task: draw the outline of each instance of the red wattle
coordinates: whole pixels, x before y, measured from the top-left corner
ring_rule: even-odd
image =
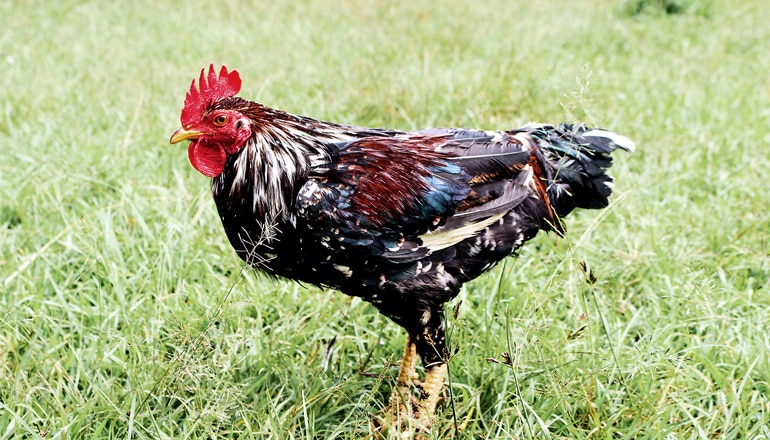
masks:
[[[193,167],[204,175],[213,178],[217,177],[223,172],[226,161],[226,153],[223,148],[214,144],[197,141],[192,141],[188,148],[188,156]]]

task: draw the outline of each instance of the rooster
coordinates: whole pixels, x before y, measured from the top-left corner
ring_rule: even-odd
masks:
[[[442,306],[455,297],[463,284],[481,275],[543,230],[563,233],[561,218],[576,208],[599,209],[607,206],[613,180],[605,171],[613,163],[610,154],[617,149],[632,151],[635,143],[616,133],[580,125],[529,125],[508,131],[484,131],[465,129],[430,129],[409,132],[332,123],[286,113],[236,96],[242,84],[238,73],[223,66],[218,74],[213,65],[189,86],[181,116],[181,127],[170,137],[172,145],[189,139],[188,156],[194,168],[210,179],[215,203],[226,234],[237,255],[250,265],[266,274],[333,288],[366,301],[407,331],[406,348],[386,414],[428,431],[444,385],[448,359]],[[420,383],[414,368],[419,355],[426,371]]]

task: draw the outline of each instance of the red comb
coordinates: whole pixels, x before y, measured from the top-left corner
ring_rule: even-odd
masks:
[[[198,120],[209,105],[214,102],[226,97],[231,97],[239,92],[241,85],[241,80],[238,72],[235,70],[228,72],[226,66],[222,66],[217,77],[213,63],[209,66],[208,79],[205,74],[205,68],[202,69],[198,83],[197,89],[194,79],[187,94],[181,116],[181,121],[183,126],[187,126]]]

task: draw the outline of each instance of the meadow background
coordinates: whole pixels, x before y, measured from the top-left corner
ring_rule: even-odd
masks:
[[[543,234],[488,275],[468,285],[448,311],[451,342],[450,389],[431,438],[770,439],[770,211],[768,205],[770,154],[770,10],[764,0],[715,1],[677,0],[501,1],[204,1],[132,2],[0,0],[0,435],[0,439],[131,438],[359,438],[371,434],[369,420],[386,402],[403,346],[403,332],[364,303],[335,292],[268,279],[245,269],[226,243],[205,178],[189,166],[185,146],[169,145],[191,79],[211,62],[239,69],[244,80],[241,95],[284,110],[340,122],[405,129],[445,126],[510,129],[527,122],[584,121],[626,134],[638,143],[635,154],[616,154],[617,193],[609,210],[577,213],[567,219],[568,239]]]

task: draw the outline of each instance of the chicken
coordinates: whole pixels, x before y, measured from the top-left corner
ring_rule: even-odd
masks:
[[[407,331],[407,344],[387,413],[428,430],[443,387],[448,356],[442,312],[444,304],[456,297],[463,284],[481,275],[543,230],[563,233],[561,218],[576,208],[598,209],[607,206],[613,179],[604,171],[613,163],[610,155],[615,149],[634,150],[632,140],[612,132],[578,125],[530,125],[507,131],[482,131],[466,129],[431,129],[409,132],[344,125],[297,116],[237,97],[242,82],[238,73],[223,66],[218,74],[212,64],[189,88],[181,115],[181,127],[170,137],[171,144],[189,140],[188,157],[194,168],[212,179],[213,196],[229,242],[243,261],[266,274],[333,288],[366,301]],[[420,356],[426,373],[421,384],[415,381],[416,356]],[[421,399],[413,396],[413,384],[421,388]]]

